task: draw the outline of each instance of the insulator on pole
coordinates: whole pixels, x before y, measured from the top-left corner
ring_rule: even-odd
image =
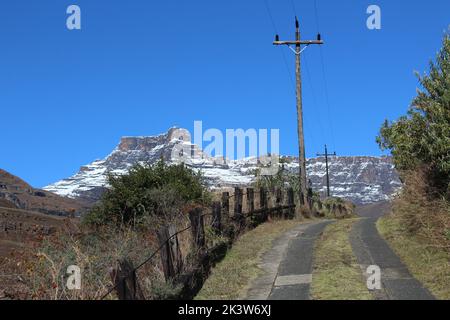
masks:
[[[317,38],[318,41],[321,41],[321,35],[322,34],[318,33]]]
[[[275,41],[277,41],[278,43],[279,39],[279,35],[277,35],[279,34],[275,35]]]

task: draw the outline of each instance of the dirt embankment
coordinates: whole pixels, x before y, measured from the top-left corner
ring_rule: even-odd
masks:
[[[35,212],[11,208],[0,208],[0,257],[4,257],[18,249],[29,247],[41,241],[47,236],[54,234],[59,230],[70,231],[75,231],[79,219],[73,218],[71,219],[57,216],[53,216]]]
[[[27,295],[28,289],[24,283],[22,276],[22,267],[29,257],[34,254],[35,249],[41,244],[43,240],[49,237],[58,235],[58,232],[67,232],[76,233],[78,230],[79,219],[48,215],[37,212],[29,211],[13,208],[0,207],[0,300],[5,299],[25,299],[30,297]]]
[[[63,197],[53,193],[43,190],[34,188],[20,178],[9,173],[4,170],[0,169],[0,207],[13,208],[44,213],[46,214],[67,216],[72,215],[78,216],[81,215],[87,211],[91,205],[80,200]]]

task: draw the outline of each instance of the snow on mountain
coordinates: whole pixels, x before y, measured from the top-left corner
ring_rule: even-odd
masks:
[[[92,201],[97,201],[107,186],[107,173],[118,174],[125,174],[135,163],[155,163],[161,158],[170,163],[177,163],[172,154],[177,154],[182,147],[186,150],[190,150],[193,157],[184,160],[187,165],[196,170],[201,170],[209,187],[216,188],[235,186],[247,186],[255,180],[254,171],[259,168],[258,161],[254,158],[249,158],[231,161],[226,161],[222,158],[209,157],[200,151],[198,147],[173,136],[180,131],[172,127],[167,133],[156,136],[140,137],[123,137],[115,150],[103,160],[98,160],[80,168],[79,172],[69,178],[59,181],[44,188],[46,190],[64,196]],[[334,157],[329,160],[331,191],[332,195],[346,198],[360,204],[370,203],[382,200],[386,200],[401,187],[401,183],[389,157],[379,157],[356,156],[352,157]],[[313,189],[323,194],[326,192],[326,171],[324,158],[315,158],[307,160],[307,169],[308,177],[312,183]],[[298,172],[298,162],[296,157],[282,157],[286,169],[292,172]]]

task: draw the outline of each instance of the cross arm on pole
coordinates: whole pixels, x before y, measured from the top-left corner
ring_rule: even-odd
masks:
[[[321,40],[303,40],[299,41],[275,41],[274,40],[273,45],[313,45],[311,44],[321,45],[325,43]]]
[[[337,154],[335,151],[334,153],[330,153],[324,154],[317,153],[316,156],[320,157],[329,156],[337,156]]]

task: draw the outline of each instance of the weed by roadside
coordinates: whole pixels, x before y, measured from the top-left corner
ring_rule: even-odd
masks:
[[[241,236],[233,246],[224,259],[213,269],[211,274],[196,298],[198,300],[216,300],[238,299],[243,296],[248,285],[251,281],[261,274],[262,270],[258,266],[259,260],[262,254],[271,248],[272,241],[279,236],[302,222],[301,220],[275,220],[262,224]]]
[[[411,234],[408,230],[408,226],[399,215],[392,214],[379,219],[377,226],[380,234],[385,238],[396,253],[407,266],[410,272],[421,282],[428,288],[435,297],[446,300],[450,299],[450,254],[441,248],[431,245],[428,239],[422,236]]]
[[[315,246],[313,279],[311,287],[311,294],[313,299],[320,300],[371,300],[372,296],[367,289],[365,282],[358,264],[352,250],[349,238],[349,233],[353,224],[359,219],[346,219],[337,221],[326,228],[321,236],[317,241]]]

